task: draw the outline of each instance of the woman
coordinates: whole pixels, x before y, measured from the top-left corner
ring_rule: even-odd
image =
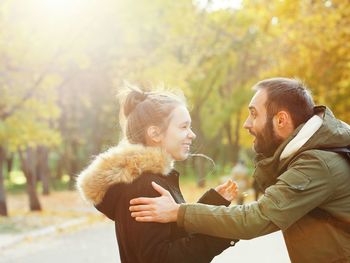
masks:
[[[231,240],[211,237],[203,235],[187,233],[174,223],[165,224],[155,223],[138,223],[131,217],[129,209],[129,201],[133,198],[141,196],[154,197],[160,195],[151,187],[151,182],[155,182],[168,190],[178,203],[185,202],[179,187],[179,173],[173,169],[173,162],[184,160],[189,156],[192,140],[196,137],[191,128],[191,119],[184,100],[174,94],[161,92],[153,92],[145,93],[136,89],[131,89],[122,104],[123,114],[126,119],[126,126],[124,130],[128,142],[120,144],[97,156],[93,162],[78,176],[77,185],[80,192],[85,199],[89,201],[101,212],[115,222],[115,227],[121,260],[123,262],[165,262],[210,262],[213,258],[235,242]],[[230,182],[210,190],[199,201],[203,203],[228,206],[236,192],[236,185]]]

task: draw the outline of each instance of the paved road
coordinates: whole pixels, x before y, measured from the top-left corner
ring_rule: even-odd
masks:
[[[265,236],[246,241],[242,240],[236,244],[236,246],[232,248],[226,250],[218,256],[214,258],[213,263],[230,263],[228,262],[237,263],[245,262],[248,263],[253,263],[257,262],[262,263],[290,263],[287,250],[283,238],[282,233],[279,231]]]
[[[115,240],[113,223],[107,222],[100,222],[89,226],[85,226],[77,230],[55,234],[30,241],[23,242],[17,245],[4,249],[0,253],[0,262],[3,263],[84,263],[105,263],[113,262],[118,263],[120,262]]]
[[[73,232],[69,232],[57,234],[21,243],[9,248],[0,251],[0,262],[5,263],[88,263],[107,263],[111,262],[118,263],[120,262],[117,249],[115,244],[114,229],[113,223],[109,222],[102,222],[82,228]],[[241,262],[278,263],[286,263],[290,262],[288,258],[286,249],[280,231],[267,236],[248,241],[241,241],[233,248],[228,249],[212,261],[215,263]]]

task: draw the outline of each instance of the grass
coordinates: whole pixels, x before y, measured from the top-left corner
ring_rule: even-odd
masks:
[[[26,179],[22,171],[14,170],[6,177],[5,178],[5,188],[7,193],[16,195],[17,194],[21,194],[25,192],[26,192]],[[51,180],[50,185],[50,190],[53,191],[64,191],[69,190],[69,176],[67,175],[63,175],[61,180],[56,180],[58,179]],[[42,185],[40,181],[37,185],[37,192],[40,193],[42,192]]]
[[[29,211],[28,198],[26,194],[22,192],[23,193],[7,194],[7,201],[9,217],[0,217],[0,234],[13,234],[20,233],[63,223],[69,220],[87,216],[95,219],[103,218],[95,209],[88,204],[84,202],[76,191],[56,191],[47,196],[39,196],[42,207],[42,211]]]

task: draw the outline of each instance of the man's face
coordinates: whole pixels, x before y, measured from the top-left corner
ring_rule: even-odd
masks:
[[[273,116],[268,116],[265,105],[267,99],[267,95],[265,89],[259,89],[255,94],[252,99],[249,105],[249,116],[245,122],[243,127],[249,131],[249,133],[255,137],[253,143],[254,150],[258,153],[262,154],[266,157],[272,156],[278,147],[283,141],[283,139],[277,135],[274,129]]]

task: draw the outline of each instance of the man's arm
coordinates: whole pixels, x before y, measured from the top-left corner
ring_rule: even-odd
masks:
[[[130,202],[131,206],[130,209],[132,217],[135,217],[136,221],[145,222],[159,222],[161,223],[176,222],[179,205],[174,200],[169,192],[156,183],[152,182],[152,185],[155,190],[159,192],[161,196],[157,198],[151,198],[143,197],[132,199]],[[229,180],[223,184],[216,187],[215,190],[219,195],[230,203],[237,195],[237,184],[231,181],[233,180]],[[199,203],[206,203],[206,201],[202,202],[200,198]],[[204,195],[202,198],[206,196]]]
[[[331,195],[334,191],[333,183],[326,164],[314,154],[311,152],[300,155],[287,171],[279,176],[277,183],[267,188],[264,195],[256,202],[250,204],[239,206],[232,206],[227,208],[208,206],[196,204],[184,204],[179,206],[163,203],[162,208],[157,211],[157,204],[153,203],[152,215],[147,219],[158,221],[158,217],[165,222],[173,221],[177,221],[178,225],[184,227],[188,231],[201,233],[220,237],[242,239],[248,239],[263,235],[281,229],[283,230],[287,228],[313,209],[323,204]],[[138,221],[143,221],[140,217]]]
[[[223,206],[214,206],[199,204],[176,204],[169,192],[157,184],[152,183],[153,187],[162,195],[156,198],[137,198],[130,201],[132,206],[130,208],[131,214],[138,222],[159,222],[164,223],[177,221],[178,225],[189,231],[225,238],[242,239],[249,239],[270,233],[278,230],[278,227],[273,224],[269,219],[262,214],[258,208],[258,203],[256,202],[249,205],[225,207]]]
[[[199,204],[181,204],[178,211],[177,224],[189,231],[203,233],[209,235],[227,238],[245,239],[246,240],[271,233],[280,229],[267,217],[260,211],[258,202],[254,202],[246,205],[239,205],[228,207],[203,205]]]

